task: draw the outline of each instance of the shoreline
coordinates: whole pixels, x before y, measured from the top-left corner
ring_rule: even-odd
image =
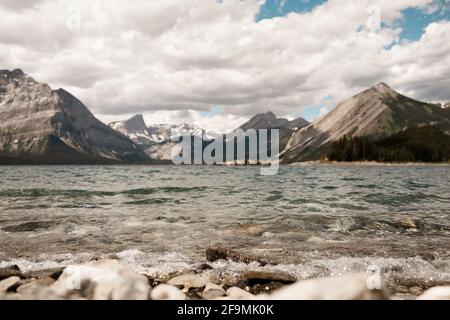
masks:
[[[285,165],[294,167],[311,166],[340,166],[344,167],[361,166],[386,167],[411,167],[430,166],[443,167],[450,166],[450,162],[437,163],[419,162],[381,162],[369,161],[347,162],[343,162],[321,161],[309,161],[305,162],[298,162]]]
[[[420,277],[420,264],[415,266],[418,270],[405,266],[407,273],[399,277],[394,277],[397,268],[396,264],[381,266],[377,269],[375,265],[369,264],[364,269],[352,268],[348,269],[343,265],[336,270],[324,274],[320,273],[302,277],[294,274],[291,269],[303,270],[308,265],[291,265],[288,270],[261,257],[222,247],[207,248],[205,257],[194,264],[182,267],[162,268],[153,267],[139,268],[130,264],[135,259],[127,260],[121,253],[92,257],[81,262],[74,262],[63,265],[49,265],[34,269],[28,269],[21,265],[0,263],[0,299],[110,299],[119,296],[123,299],[150,299],[155,300],[173,298],[177,300],[213,300],[294,299],[317,299],[317,291],[326,299],[330,297],[326,294],[332,286],[334,293],[331,299],[395,299],[410,300],[418,298],[434,288],[450,285],[450,277],[438,277],[431,275]],[[379,290],[373,291],[365,286],[370,279],[378,281],[381,286]],[[90,291],[67,287],[74,283],[90,283]],[[97,295],[96,290],[97,286],[117,293],[106,296]],[[146,286],[145,292],[131,292],[127,289]],[[406,265],[414,262],[409,259],[405,259]],[[333,263],[338,264],[343,261],[338,259]],[[241,267],[233,270],[232,265]]]

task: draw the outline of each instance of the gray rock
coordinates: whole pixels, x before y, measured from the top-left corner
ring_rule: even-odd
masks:
[[[279,271],[280,272],[258,271],[248,271],[241,274],[241,279],[254,283],[269,282],[278,282],[286,284],[291,284],[297,281],[297,278],[291,274]]]
[[[23,277],[19,267],[15,265],[11,266],[9,266],[4,268],[0,268],[0,280],[6,279],[14,276]]]
[[[24,273],[24,277],[29,278],[34,278],[38,279],[45,278],[51,278],[57,280],[64,270],[66,268],[62,267],[55,267],[57,268],[52,268],[34,271],[32,271]]]
[[[261,298],[267,297],[266,298],[274,300],[375,300],[388,299],[389,295],[384,288],[373,290],[369,289],[369,276],[362,274],[348,274],[340,277],[322,278],[323,279],[301,281],[283,288],[267,296],[258,296]]]
[[[184,293],[176,287],[171,285],[165,284],[161,284],[152,289],[150,296],[151,300],[186,300],[186,297]]]

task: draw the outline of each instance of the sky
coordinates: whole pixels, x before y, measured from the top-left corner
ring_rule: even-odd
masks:
[[[64,88],[79,98],[103,122],[122,120],[138,113],[143,114],[148,124],[167,123],[189,123],[220,132],[236,128],[255,114],[270,111],[287,118],[304,117],[310,121],[326,114],[340,102],[377,83],[385,82],[398,91],[417,99],[434,102],[450,101],[450,0],[166,0],[0,0],[0,70],[20,68],[38,81],[48,83],[54,88]]]

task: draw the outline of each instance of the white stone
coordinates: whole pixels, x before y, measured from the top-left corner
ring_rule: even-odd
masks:
[[[186,297],[184,293],[176,287],[171,285],[163,284],[161,284],[151,290],[150,297],[153,300],[186,300]]]
[[[418,300],[450,300],[450,286],[441,286],[439,287],[435,287],[430,289],[426,291],[420,296],[419,295]]]
[[[9,288],[16,284],[20,281],[20,278],[16,276],[12,276],[14,277],[10,277],[1,281],[0,282],[0,293],[6,292]]]
[[[254,298],[255,296],[252,294],[244,290],[237,287],[231,287],[226,291],[226,295],[231,298],[235,299],[244,300],[249,300]]]
[[[209,282],[210,284],[210,278],[208,274],[204,273],[205,274],[191,274],[181,275],[173,278],[168,281],[168,284],[176,286],[182,286],[185,288],[198,288],[205,287]]]
[[[205,299],[210,300],[212,300],[216,298],[221,297],[225,295],[225,291],[222,286],[217,285],[212,283],[208,283],[202,293],[202,297]]]
[[[257,296],[257,298],[266,298],[273,300],[371,300],[388,299],[388,294],[384,289],[376,290],[369,289],[369,279],[368,275],[360,274],[350,274],[339,277],[335,277],[312,280],[300,281],[276,291],[270,295],[266,296]]]
[[[63,297],[69,297],[78,293],[81,297],[96,300],[147,300],[150,288],[146,277],[135,273],[126,266],[122,265],[116,260],[100,260],[102,261],[93,262],[83,265],[75,265],[67,267],[61,276],[51,287],[57,294]]]

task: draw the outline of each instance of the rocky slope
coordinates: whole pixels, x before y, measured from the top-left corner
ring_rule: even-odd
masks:
[[[321,159],[328,153],[333,142],[345,136],[364,136],[373,139],[381,139],[411,127],[431,124],[450,134],[450,109],[442,108],[438,105],[421,102],[402,95],[396,92],[386,84],[381,83],[339,104],[333,111],[293,134],[287,145],[286,149],[282,156],[283,162],[288,163]]]
[[[131,140],[96,119],[90,111],[79,100],[63,89],[53,90],[47,85],[40,83],[23,73],[19,68],[12,71],[0,70],[0,163],[20,164],[18,163],[56,164],[111,163],[128,162],[144,162],[150,160]]]

